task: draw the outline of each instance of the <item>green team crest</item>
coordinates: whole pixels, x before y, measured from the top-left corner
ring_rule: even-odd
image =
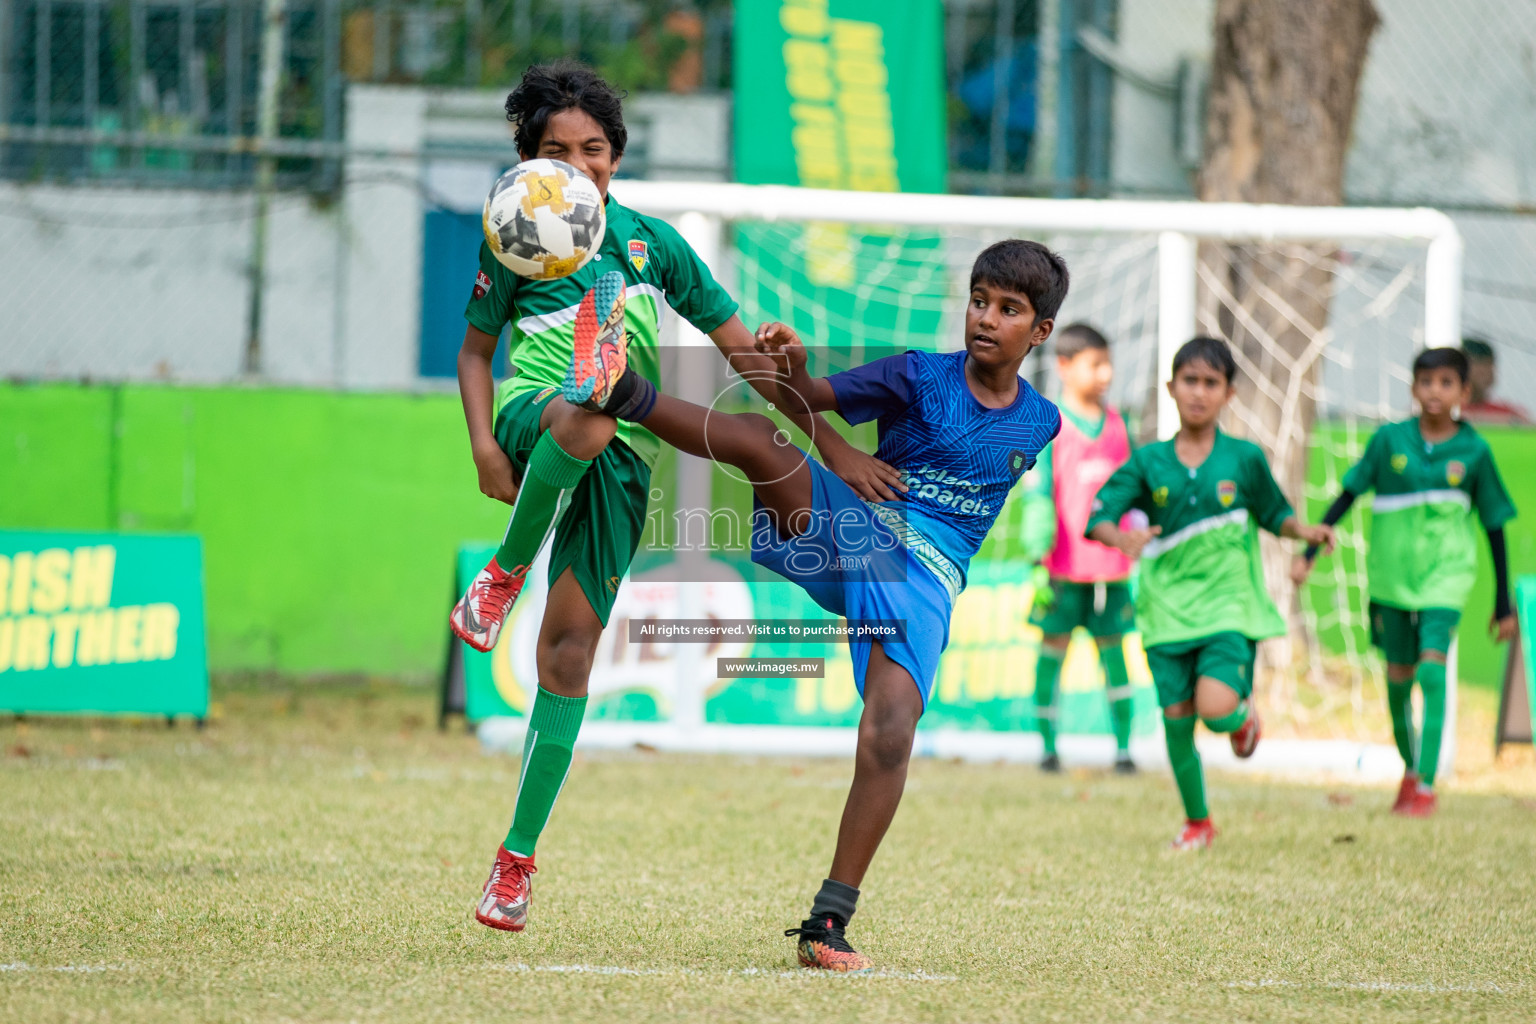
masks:
[[[1406,454],[1400,453],[1393,455],[1390,460],[1391,469],[1395,472],[1401,474],[1406,469],[1408,458]]]

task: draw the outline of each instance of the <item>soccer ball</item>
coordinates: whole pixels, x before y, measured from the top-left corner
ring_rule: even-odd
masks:
[[[494,256],[517,275],[536,280],[552,280],[572,275],[592,258],[604,238],[606,223],[603,201],[593,181],[573,166],[558,160],[541,158],[521,162],[497,179],[486,201],[483,214],[484,235]]]

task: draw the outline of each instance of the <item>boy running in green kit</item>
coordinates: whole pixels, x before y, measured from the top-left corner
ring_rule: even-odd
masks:
[[[1388,698],[1395,741],[1406,767],[1393,812],[1423,818],[1436,810],[1434,783],[1439,762],[1446,707],[1446,659],[1465,601],[1476,578],[1474,510],[1488,536],[1495,576],[1494,614],[1489,629],[1500,643],[1512,639],[1517,628],[1510,601],[1503,526],[1516,515],[1487,444],[1472,426],[1454,419],[1454,409],[1470,400],[1467,357],[1455,348],[1439,348],[1422,351],[1413,364],[1412,397],[1421,410],[1418,417],[1382,426],[1371,439],[1361,460],[1343,477],[1342,490],[1325,514],[1324,524],[1336,524],[1360,495],[1375,491],[1368,563],[1371,636],[1387,660]],[[1416,681],[1423,694],[1423,728],[1417,743],[1412,725],[1411,690]],[[1299,586],[1309,573],[1318,550],[1311,546],[1293,562],[1292,578]]]
[[[1333,529],[1325,525],[1305,526],[1297,519],[1270,471],[1266,457],[1256,444],[1224,434],[1216,425],[1220,413],[1234,393],[1235,361],[1226,342],[1197,337],[1177,350],[1168,390],[1178,409],[1181,427],[1173,439],[1139,448],[1100,490],[1085,535],[1141,560],[1136,616],[1163,713],[1169,759],[1187,818],[1173,845],[1176,849],[1208,848],[1216,833],[1206,806],[1203,767],[1193,739],[1197,716],[1213,731],[1229,733],[1236,756],[1251,757],[1260,737],[1260,721],[1250,701],[1256,641],[1284,634],[1286,625],[1267,593],[1259,553],[1257,529],[1333,548]],[[1150,526],[1123,530],[1119,521],[1132,508],[1146,513]]]
[[[1083,537],[1095,495],[1112,473],[1130,457],[1130,445],[1123,417],[1103,401],[1114,374],[1107,341],[1101,333],[1086,324],[1071,324],[1057,333],[1056,368],[1063,385],[1059,405],[1063,420],[1061,432],[1042,455],[1035,473],[1026,478],[1025,545],[1032,555],[1042,553],[1030,622],[1044,632],[1035,675],[1034,706],[1044,749],[1041,770],[1056,773],[1062,768],[1056,748],[1056,685],[1074,629],[1084,626],[1096,642],[1104,672],[1117,751],[1114,770],[1125,774],[1136,771],[1129,750],[1133,704],[1122,644],[1124,633],[1133,627],[1133,610],[1129,582],[1132,562],[1121,552]]]
[[[478,922],[517,932],[525,925],[536,842],[568,773],[585,708],[592,657],[642,533],[658,439],[643,428],[569,404],[561,396],[576,341],[615,332],[628,336],[629,369],[654,382],[659,379],[658,337],[663,300],[712,339],[734,368],[772,400],[778,397],[772,382],[773,361],[755,351],[756,340],[736,315],[735,303],[673,227],[623,207],[607,192],[628,140],[619,98],[609,85],[581,63],[563,61],[530,68],[505,103],[521,159],[554,158],[572,165],[591,179],[605,200],[606,230],[602,245],[586,266],[564,278],[540,281],[515,276],[481,244],[480,267],[466,314],[469,324],[458,360],[458,378],[481,491],[514,507],[502,545],[454,609],[449,621],[455,634],[480,651],[490,651],[538,553],[551,539],[550,586],[535,652],[539,684],[530,714],[513,820],[476,909]],[[905,489],[894,469],[851,447],[819,417],[790,416],[815,439],[823,461],[862,497],[889,500]],[[515,374],[496,389],[490,365],[500,331],[509,321]]]

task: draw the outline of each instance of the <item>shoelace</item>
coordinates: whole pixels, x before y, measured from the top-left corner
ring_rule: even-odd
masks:
[[[490,882],[490,888],[494,890],[504,887],[510,883],[511,876],[520,874],[525,881],[528,876],[537,872],[536,865],[513,861],[504,865],[499,862],[496,866],[496,877]]]
[[[478,618],[491,617],[495,619],[503,618],[517,591],[523,576],[519,574],[512,574],[503,581],[496,581],[483,586],[476,602]]]
[[[830,918],[826,924],[788,929],[784,932],[786,937],[801,936],[806,939],[823,942],[834,951],[853,954],[857,952],[846,940],[844,927],[836,927]]]

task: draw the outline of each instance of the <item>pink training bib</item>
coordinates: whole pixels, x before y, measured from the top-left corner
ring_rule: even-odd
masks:
[[[1061,430],[1051,446],[1053,497],[1057,518],[1056,544],[1042,562],[1052,577],[1078,582],[1099,582],[1126,579],[1131,572],[1131,563],[1122,553],[1083,536],[1098,491],[1114,472],[1130,458],[1130,446],[1124,421],[1116,410],[1107,407],[1103,426],[1097,437],[1091,439],[1074,425],[1070,417],[1063,415]]]

